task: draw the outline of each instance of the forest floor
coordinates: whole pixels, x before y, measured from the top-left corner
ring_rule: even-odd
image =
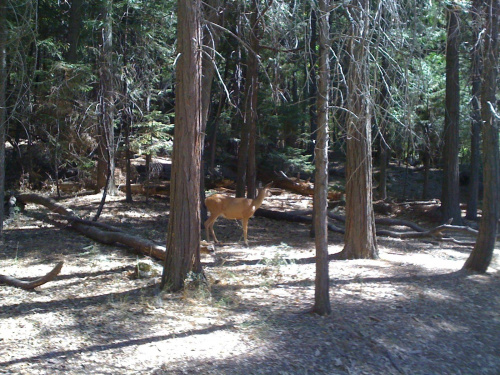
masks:
[[[0,253],[0,273],[28,279],[44,275],[60,260],[65,260],[62,272],[56,279],[31,292],[5,285],[0,286],[0,373],[13,374],[403,374],[500,374],[500,253],[498,246],[488,273],[483,276],[459,272],[470,252],[470,247],[430,239],[400,240],[379,236],[380,260],[330,261],[332,315],[323,317],[309,313],[314,301],[314,242],[309,237],[309,226],[257,217],[251,219],[249,227],[249,248],[244,247],[238,222],[219,219],[214,227],[223,244],[216,247],[215,253],[201,256],[209,284],[199,287],[189,285],[183,293],[173,294],[159,291],[161,264],[154,262],[159,275],[134,279],[134,267],[142,258],[119,246],[101,245],[59,225],[46,221],[50,214],[42,207],[29,205],[7,225]],[[169,206],[165,199],[150,199],[149,203],[139,196],[133,204],[125,204],[123,195],[109,198],[100,220],[143,237],[164,242]],[[89,217],[95,213],[101,195],[65,198],[59,202],[83,217]],[[294,195],[268,197],[263,208],[295,210],[309,208],[312,200]],[[337,253],[343,248],[342,235],[329,234],[329,253]],[[406,217],[429,229],[437,224],[407,212]],[[455,238],[472,241],[471,237],[454,233]]]

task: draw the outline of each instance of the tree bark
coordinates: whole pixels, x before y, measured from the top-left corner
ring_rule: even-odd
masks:
[[[127,246],[144,255],[153,257],[160,260],[165,260],[165,247],[158,245],[151,241],[127,234],[114,227],[101,223],[81,219],[76,216],[73,211],[59,204],[52,199],[35,194],[23,194],[16,197],[21,201],[25,203],[32,203],[42,205],[55,213],[60,215],[70,223],[71,227],[80,233],[96,241],[106,244],[113,244],[118,243]]]
[[[373,208],[372,185],[371,110],[370,89],[368,69],[369,65],[369,55],[370,11],[369,0],[356,0],[353,4],[351,15],[351,38],[349,42],[349,54],[351,58],[347,79],[348,87],[348,106],[351,114],[348,119],[347,130],[346,197],[346,222],[345,247],[338,255],[339,259],[378,258],[378,250],[375,232],[375,221]]]
[[[388,119],[390,94],[388,84],[389,86],[389,81],[388,72],[389,66],[386,55],[383,55],[381,59],[382,79],[379,98],[380,111],[379,140],[380,153],[379,158],[379,174],[378,182],[379,184],[378,189],[379,197],[382,201],[387,199],[387,171],[389,156],[388,135]]]
[[[465,264],[464,269],[475,272],[484,273],[491,262],[495,245],[497,228],[499,216],[500,182],[500,167],[499,142],[496,92],[499,58],[498,36],[500,29],[499,23],[500,17],[500,0],[488,0],[484,7],[484,19],[485,23],[483,64],[481,98],[483,168],[483,182],[484,186],[482,215],[477,242]]]
[[[470,220],[476,220],[477,216],[479,185],[480,159],[480,143],[481,121],[480,96],[481,90],[481,61],[480,34],[482,30],[481,25],[481,19],[480,15],[482,0],[472,0],[472,7],[470,12],[472,16],[472,33],[471,68],[471,150],[469,194],[467,204],[466,218]]]
[[[443,156],[443,171],[442,194],[442,218],[443,222],[453,219],[454,224],[460,225],[462,221],[461,217],[459,187],[459,127],[460,93],[459,70],[459,46],[460,36],[458,11],[453,4],[447,7],[448,18],[446,60],[446,85],[445,114]]]
[[[171,192],[171,205],[167,239],[167,251],[161,286],[172,291],[178,291],[183,287],[185,278],[190,271],[201,273],[200,255],[200,187],[202,127],[202,67],[201,48],[202,44],[201,27],[201,0],[178,0],[178,21],[177,32],[179,57],[176,67],[176,106],[175,110],[176,118],[172,167]]]
[[[6,52],[7,32],[6,28],[7,0],[0,0],[0,236],[3,232],[4,214],[5,178],[5,138],[7,125],[6,120]]]
[[[329,296],[329,271],[328,248],[328,231],[327,227],[328,191],[328,112],[330,71],[329,66],[329,14],[328,9],[330,0],[319,0],[319,15],[318,19],[319,29],[319,39],[318,82],[318,95],[317,99],[318,117],[317,141],[315,149],[315,180],[314,203],[314,221],[316,256],[315,299],[313,310],[316,314],[325,315],[331,314],[331,306]]]
[[[99,103],[100,117],[98,141],[99,145],[98,151],[97,174],[97,190],[103,188],[106,184],[108,173],[111,175],[107,190],[111,194],[116,194],[116,188],[114,179],[115,165],[115,153],[114,124],[115,96],[113,83],[112,50],[113,52],[112,27],[112,10],[113,0],[104,0],[101,10],[101,17],[103,25],[102,30],[102,40],[99,72],[100,78]]]
[[[260,16],[257,4],[257,0],[252,0],[250,22],[250,29],[249,42],[250,48],[247,52],[247,68],[245,78],[245,86],[243,120],[241,131],[241,139],[238,158],[237,182],[236,197],[244,197],[246,188],[248,198],[254,199],[256,195],[256,157],[255,153],[256,141],[257,111],[258,87],[258,66],[259,62],[258,55],[260,47],[259,34]]]
[[[82,10],[83,0],[71,0],[70,3],[69,15],[68,36],[68,40],[69,48],[67,54],[67,58],[68,62],[73,63],[77,63],[77,55],[82,23]]]
[[[308,74],[309,78],[308,92],[309,98],[309,102],[310,138],[309,149],[310,154],[314,159],[314,152],[317,135],[316,132],[318,126],[317,111],[317,89],[316,64],[318,56],[316,51],[318,39],[317,24],[317,14],[311,2],[310,23],[310,30],[309,51],[308,58],[310,66],[307,68],[310,70]]]

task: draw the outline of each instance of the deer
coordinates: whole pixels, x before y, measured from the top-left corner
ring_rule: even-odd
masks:
[[[242,220],[244,240],[245,245],[248,246],[247,234],[248,230],[248,222],[255,212],[262,204],[273,182],[272,182],[258,190],[258,194],[255,199],[245,198],[238,198],[230,197],[220,194],[215,194],[205,199],[205,205],[210,213],[210,217],[204,223],[207,241],[210,241],[210,233],[211,233],[215,243],[219,243],[214,231],[213,226],[218,217],[221,216],[230,219]]]

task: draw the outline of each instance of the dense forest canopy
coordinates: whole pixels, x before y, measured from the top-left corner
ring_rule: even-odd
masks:
[[[91,175],[97,152],[96,146],[101,34],[102,30],[101,1],[7,1],[7,142],[16,152],[9,155],[7,179],[9,188],[22,183],[40,187],[41,182],[61,171],[77,168],[82,178]],[[259,69],[257,164],[295,172],[312,172],[311,153],[314,138],[317,43],[317,22],[314,8],[310,2],[258,2],[259,11],[264,11],[258,30],[259,52],[250,50],[249,2],[221,2],[213,2],[222,14],[223,25],[204,24],[204,31],[222,34],[214,61],[217,70],[211,94],[205,158],[211,169],[235,157],[234,146],[239,143],[247,55],[257,54]],[[372,7],[371,64],[372,97],[376,105],[373,124],[373,137],[376,145],[381,118],[386,118],[385,139],[394,160],[418,164],[429,152],[432,165],[439,166],[444,111],[446,26],[445,6],[443,2],[399,2],[381,1]],[[130,146],[135,154],[167,155],[171,150],[174,118],[175,77],[176,1],[129,1],[112,2],[113,43],[112,58],[114,121],[118,150],[124,146],[124,113],[130,112]],[[331,151],[345,153],[345,105],[347,90],[345,80],[349,62],[345,47],[349,31],[349,7],[337,5],[330,15],[332,42],[331,53]],[[469,105],[471,26],[469,1],[460,4],[461,60],[461,81],[460,162],[465,165],[470,161],[470,116]],[[383,86],[388,90],[387,106],[376,103]]]

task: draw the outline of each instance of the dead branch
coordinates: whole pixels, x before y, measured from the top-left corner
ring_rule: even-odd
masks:
[[[42,277],[32,281],[26,281],[15,278],[11,276],[3,275],[0,274],[0,283],[5,283],[5,284],[21,288],[25,290],[30,290],[42,285],[48,282],[53,280],[60,272],[64,263],[61,261],[48,273]]]

